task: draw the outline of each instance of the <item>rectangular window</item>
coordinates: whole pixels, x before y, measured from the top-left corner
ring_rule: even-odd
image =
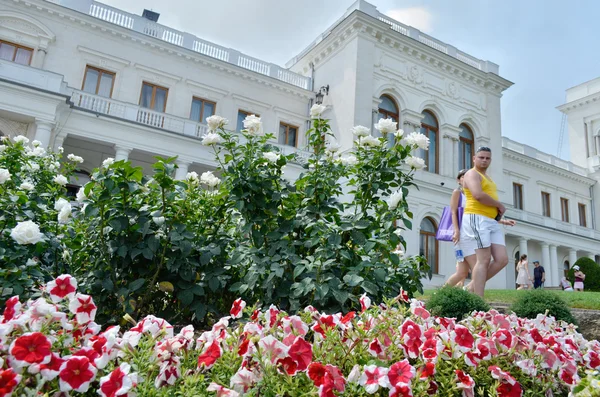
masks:
[[[473,149],[473,145],[471,141],[468,141],[461,138],[458,145],[459,147],[459,164],[458,171],[465,169],[469,169],[472,168]]]
[[[0,41],[0,59],[11,61],[19,64],[26,65],[30,65],[33,53],[33,49],[16,44],[3,41]]]
[[[550,194],[546,192],[542,192],[541,194],[542,202],[542,215],[547,217],[551,217],[550,206]]]
[[[298,127],[294,126],[281,122],[279,130],[279,143],[282,144],[297,147],[298,131]]]
[[[579,222],[580,226],[585,227],[587,227],[586,214],[586,205],[581,203],[579,203],[578,206],[579,218]]]
[[[87,65],[86,67],[82,89],[84,91],[93,94],[110,98],[112,95],[115,77],[115,73]]]
[[[569,200],[565,198],[561,198],[560,200],[561,204],[561,218],[563,222],[569,222],[569,204],[568,206]]]
[[[242,110],[238,110],[237,120],[236,131],[239,132],[244,129],[243,121],[244,121],[247,116],[253,115],[257,117],[260,117],[260,115]]]
[[[516,209],[523,210],[523,187],[522,185],[517,183],[513,183],[513,204],[515,208]]]
[[[190,119],[203,123],[206,123],[206,118],[214,115],[216,110],[216,103],[202,98],[193,97],[192,101]]]
[[[163,87],[158,86],[147,82],[143,82],[143,84],[140,99],[140,106],[151,109],[158,112],[165,112],[166,108],[166,104],[168,93],[168,89]]]

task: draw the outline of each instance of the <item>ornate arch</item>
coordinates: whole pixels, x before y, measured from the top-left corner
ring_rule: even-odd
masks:
[[[31,16],[21,13],[12,11],[0,10],[0,39],[32,48],[35,50],[47,51],[49,43],[55,40],[55,34],[44,24]]]
[[[457,126],[464,124],[468,126],[474,134],[474,138],[476,141],[481,138],[488,138],[487,134],[485,134],[486,129],[485,129],[480,121],[468,114],[465,114],[458,118]]]
[[[386,95],[390,97],[395,101],[399,108],[399,111],[401,111],[408,108],[405,98],[407,96],[399,90],[395,85],[391,84],[385,84],[378,87],[375,91],[374,96],[374,100],[378,100],[382,95]]]
[[[444,110],[434,101],[429,99],[424,101],[420,104],[418,108],[419,113],[422,113],[427,110],[434,114],[440,126],[444,124],[448,123],[448,116]]]

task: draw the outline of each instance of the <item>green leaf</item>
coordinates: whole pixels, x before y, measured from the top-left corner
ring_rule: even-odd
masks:
[[[402,219],[402,220],[407,229],[412,230],[412,223],[409,219],[405,218]]]
[[[154,253],[147,247],[142,250],[143,257],[149,260],[150,260],[154,257]]]
[[[188,306],[193,302],[194,298],[194,294],[192,290],[188,289],[189,290],[182,290],[177,293],[177,298],[179,299],[183,306]]]
[[[328,244],[333,246],[337,246],[341,244],[342,240],[341,236],[337,234],[333,234],[328,237]]]
[[[331,290],[334,297],[340,304],[344,304],[348,298],[348,294],[347,292],[342,290],[333,289]]]
[[[354,243],[360,246],[364,245],[366,241],[365,235],[361,232],[357,230],[353,230],[351,233],[351,236]]]
[[[99,213],[99,208],[92,204],[88,204],[85,208],[84,213],[86,217],[91,218],[92,218],[96,217]]]
[[[150,235],[146,240],[148,247],[153,253],[156,253],[159,248],[160,243],[158,238],[154,235]]]
[[[111,279],[109,278],[105,278],[102,283],[103,288],[108,292],[112,292],[114,289],[114,285]]]
[[[303,265],[299,265],[294,267],[293,276],[293,278],[295,278],[299,276],[299,275],[303,273],[306,267]]]
[[[145,279],[141,278],[130,283],[128,287],[131,292],[133,292],[139,289],[144,285],[145,281]]]
[[[214,292],[216,292],[220,286],[220,282],[218,278],[216,277],[214,277],[209,280],[209,288]]]
[[[364,229],[370,226],[371,224],[371,222],[365,219],[362,219],[358,221],[354,225],[356,229]]]
[[[117,251],[117,253],[120,257],[125,258],[127,256],[127,252],[128,248],[127,245],[121,245]]]
[[[344,281],[348,286],[353,287],[359,285],[362,281],[363,283],[364,278],[356,274],[346,274],[343,278]]]
[[[374,296],[376,296],[378,292],[379,288],[374,284],[371,282],[367,280],[366,280],[362,282],[361,286],[364,291]]]

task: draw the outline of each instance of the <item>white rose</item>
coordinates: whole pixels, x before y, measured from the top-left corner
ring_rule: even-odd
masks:
[[[114,164],[115,160],[115,159],[110,157],[106,159],[105,159],[102,164],[102,167],[107,168]]]
[[[399,203],[402,199],[403,198],[403,194],[401,190],[398,190],[390,195],[387,200],[388,206],[390,210],[393,210],[397,208]]]
[[[223,141],[221,137],[218,133],[214,133],[210,132],[209,133],[203,136],[202,139],[201,144],[206,146],[211,145],[219,144]]]
[[[425,162],[422,158],[416,157],[411,156],[406,159],[406,164],[415,169],[418,170],[425,168]]]
[[[316,104],[312,106],[310,110],[310,117],[314,119],[322,118],[321,117],[322,113],[327,109],[327,107],[323,105],[319,104]]]
[[[33,140],[32,142],[32,146],[36,147],[41,146],[42,143],[38,140]]]
[[[61,224],[66,224],[68,221],[71,215],[72,208],[71,205],[67,201],[66,205],[62,206],[58,215],[58,222]]]
[[[27,152],[27,155],[31,157],[42,157],[46,155],[46,151],[44,148],[40,147],[36,147],[32,150]]]
[[[79,202],[81,202],[87,199],[88,198],[85,194],[85,189],[83,185],[82,187],[80,187],[76,194],[76,200]]]
[[[275,152],[265,152],[264,154],[263,152],[263,157],[272,163],[275,163],[280,159],[281,155]]]
[[[55,176],[53,180],[56,183],[62,186],[66,185],[68,182],[67,178],[64,176],[60,174],[56,176]]]
[[[58,151],[61,155],[64,151],[64,148],[61,146],[58,147]]]
[[[396,122],[389,118],[385,118],[387,119],[381,119],[374,125],[375,129],[379,130],[383,134],[392,133],[396,131],[397,127],[397,122]]]
[[[228,124],[228,120],[222,117],[217,115],[214,115],[207,118],[206,117],[206,122],[209,128],[209,131],[214,131],[220,128],[224,128],[224,126]]]
[[[0,169],[0,185],[11,179],[11,175],[9,171],[7,169],[1,168]]]
[[[63,198],[58,198],[60,199],[56,200],[54,208],[57,211],[61,211],[64,206],[70,205],[69,201]]]
[[[254,115],[249,115],[244,119],[243,123],[244,129],[251,135],[262,135],[262,123],[260,118]]]
[[[327,144],[327,150],[332,153],[336,153],[337,152],[341,149],[341,145],[338,143],[334,141],[329,141]]]
[[[371,147],[376,147],[381,146],[381,140],[378,138],[377,138],[370,135],[359,138],[358,143],[360,146]]]
[[[394,134],[395,137],[399,139],[404,135],[404,133],[403,129],[398,129]]]
[[[0,145],[0,153],[4,152],[6,148],[6,145]]]
[[[20,184],[19,189],[28,191],[32,191],[35,187],[33,183],[31,181],[27,180],[23,182]]]
[[[405,254],[405,252],[399,248],[394,251],[391,252],[393,253],[399,256],[399,257],[403,257]]]
[[[43,240],[43,234],[41,233],[38,225],[32,221],[26,221],[22,222],[18,222],[16,226],[12,230],[10,236],[19,244],[25,245],[28,244],[35,244]]]
[[[35,163],[30,163],[32,164],[27,164],[24,168],[30,172],[35,172],[39,170],[40,168],[39,164]]]
[[[197,173],[193,171],[192,172],[188,172],[186,176],[186,180],[191,181],[189,182],[199,183],[199,178]]]
[[[76,163],[83,163],[84,161],[84,159],[82,157],[74,155],[75,154],[70,154],[67,156],[68,160],[69,160]]]
[[[200,178],[200,182],[210,187],[214,187],[218,185],[221,181],[219,178],[215,177],[211,171],[207,171],[202,174]]]
[[[29,143],[29,139],[21,134],[13,139],[15,143],[23,143],[23,145],[27,144]]]
[[[370,135],[371,132],[369,128],[359,125],[352,128],[352,133],[358,137],[362,137]]]
[[[429,138],[425,136],[425,135],[418,132],[413,132],[406,136],[405,140],[409,145],[418,147],[421,149],[427,150],[429,146]]]
[[[357,164],[358,160],[357,157],[351,154],[347,155],[343,155],[340,159],[341,163],[346,166],[352,166],[356,164]]]

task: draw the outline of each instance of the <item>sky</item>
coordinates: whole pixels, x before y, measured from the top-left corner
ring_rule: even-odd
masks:
[[[565,127],[563,148],[559,155],[558,148],[562,114],[555,108],[564,103],[566,89],[600,76],[600,52],[598,48],[597,16],[600,12],[600,2],[594,0],[369,0],[381,12],[416,28],[477,58],[494,62],[500,66],[500,75],[515,84],[504,93],[502,100],[502,135],[569,161],[568,132]],[[161,13],[159,23],[190,33],[209,41],[282,66],[307,46],[341,16],[354,0],[222,0],[218,1],[196,0],[99,0],[102,2],[138,15],[146,8]]]

